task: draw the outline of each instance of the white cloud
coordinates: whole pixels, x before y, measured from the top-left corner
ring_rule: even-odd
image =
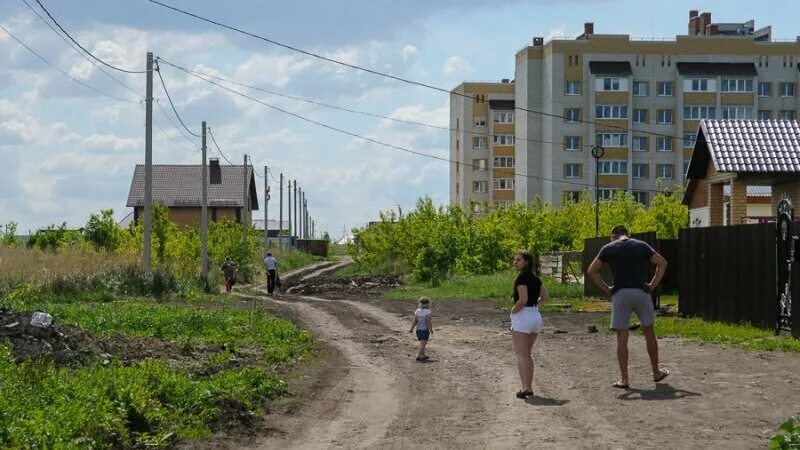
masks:
[[[418,49],[414,46],[409,44],[404,46],[401,51],[404,60],[408,60],[410,58],[415,57],[418,53]]]
[[[447,76],[455,75],[464,73],[470,71],[472,68],[468,62],[464,59],[458,56],[450,56],[445,62],[443,68],[443,74]]]
[[[566,29],[567,29],[566,25],[561,25],[561,26],[551,29],[545,34],[544,41],[546,42],[552,39],[557,38],[562,38],[566,37]]]
[[[312,67],[315,63],[309,59],[291,55],[279,55],[269,56],[260,54],[256,54],[251,57],[245,62],[237,67],[234,74],[234,78],[248,80],[257,83],[264,83],[279,87],[284,87],[290,83],[294,76]]]

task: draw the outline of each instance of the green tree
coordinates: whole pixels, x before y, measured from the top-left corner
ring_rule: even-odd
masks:
[[[16,222],[11,221],[5,225],[5,229],[0,240],[0,244],[9,247],[15,247],[18,241],[16,234],[17,226]]]
[[[93,245],[96,250],[104,250],[108,252],[114,252],[116,248],[120,245],[122,238],[120,229],[113,217],[113,209],[104,209],[98,214],[92,213],[83,231],[83,236],[87,241]]]

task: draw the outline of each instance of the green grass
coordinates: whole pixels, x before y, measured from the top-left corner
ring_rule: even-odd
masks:
[[[341,269],[336,273],[338,276],[347,277],[370,276],[383,275],[401,275],[392,262],[386,262],[378,265],[372,266],[352,264]]]
[[[772,330],[760,328],[747,324],[730,324],[719,322],[711,322],[696,318],[662,317],[657,319],[655,328],[658,336],[675,336],[687,338],[695,341],[712,342],[744,348],[767,351],[783,351],[800,352],[800,340],[794,339],[785,335],[775,336]]]

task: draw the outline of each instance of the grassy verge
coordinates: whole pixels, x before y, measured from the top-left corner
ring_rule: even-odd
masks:
[[[263,412],[265,402],[284,393],[285,385],[277,371],[284,366],[306,357],[310,351],[311,337],[290,323],[259,311],[250,311],[227,306],[209,308],[156,302],[152,300],[132,298],[102,303],[80,301],[70,298],[58,303],[31,303],[20,305],[25,310],[42,310],[51,313],[57,322],[76,326],[102,339],[118,336],[155,338],[174,343],[177,358],[192,354],[193,349],[205,348],[198,363],[205,369],[200,371],[181,369],[172,355],[123,365],[112,358],[110,363],[98,359],[86,365],[57,366],[49,359],[24,362],[14,361],[7,343],[0,341],[0,426],[0,448],[131,448],[168,446],[180,439],[194,439],[208,436],[216,429]]]
[[[711,322],[696,318],[662,317],[657,319],[656,326],[656,332],[658,336],[675,336],[687,338],[696,341],[719,343],[743,348],[770,351],[785,351],[800,352],[800,341],[787,336],[775,336],[772,330],[760,328],[747,324],[730,324],[718,322]]]

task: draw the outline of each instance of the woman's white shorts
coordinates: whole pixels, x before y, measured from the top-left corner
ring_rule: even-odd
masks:
[[[525,307],[520,312],[511,314],[511,330],[528,334],[535,333],[539,334],[542,330],[543,324],[541,315],[537,307]]]

